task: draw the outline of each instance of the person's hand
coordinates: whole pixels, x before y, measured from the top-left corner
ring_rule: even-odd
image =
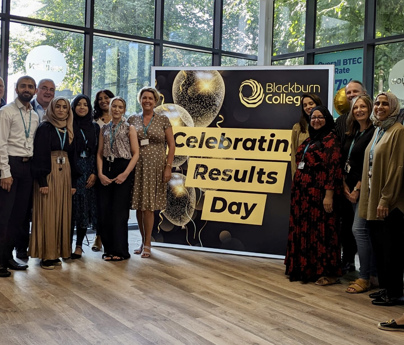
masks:
[[[0,184],[1,188],[7,191],[8,192],[10,192],[12,184],[13,184],[13,179],[10,175],[10,177],[0,179]]]
[[[76,192],[76,188],[71,188],[71,192],[73,196]]]
[[[124,173],[122,173],[118,175],[114,180],[116,184],[123,184],[121,183],[125,182],[126,179],[128,175]]]
[[[377,218],[382,219],[386,218],[388,216],[389,212],[389,211],[388,207],[383,207],[385,206],[378,205],[377,210]]]
[[[106,176],[102,174],[99,174],[100,181],[103,186],[107,186],[113,182],[116,180],[114,179],[110,179]]]
[[[88,189],[92,188],[94,185],[97,178],[98,177],[94,174],[91,174],[87,180],[86,183],[87,181],[86,187],[84,188]]]
[[[331,213],[333,210],[333,198],[328,196],[324,196],[326,197],[323,200],[323,204],[324,208],[327,213]]]
[[[344,180],[343,183],[343,190],[344,196],[348,199],[349,199],[350,191],[348,186],[345,182]]]
[[[40,187],[39,190],[41,194],[46,195],[49,193],[49,187]]]
[[[357,191],[352,191],[348,196],[348,200],[352,203],[357,203],[357,202],[359,198],[360,193],[358,189]]]
[[[163,178],[163,182],[166,183],[171,179],[171,168],[168,164],[164,170]]]

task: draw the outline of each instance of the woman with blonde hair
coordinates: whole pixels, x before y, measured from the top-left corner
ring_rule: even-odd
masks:
[[[139,102],[142,108],[142,114],[131,116],[127,121],[136,128],[140,145],[140,154],[139,161],[136,167],[134,187],[132,201],[132,209],[136,210],[136,214],[142,238],[142,245],[135,252],[135,254],[141,254],[141,258],[147,258],[151,256],[151,238],[154,221],[154,210],[161,210],[166,208],[167,188],[167,183],[171,177],[172,164],[174,157],[175,145],[173,133],[170,121],[165,115],[155,114],[154,109],[160,97],[157,90],[151,87],[141,88],[138,97]],[[168,153],[165,152],[168,146]]]
[[[365,150],[373,135],[375,129],[370,118],[373,106],[372,101],[368,95],[360,95],[352,100],[351,107],[347,120],[347,131],[344,136],[345,140],[342,144],[342,152],[344,169],[343,174],[343,186],[344,198],[342,198],[342,220],[341,241],[344,252],[343,255],[343,265],[354,265],[354,260],[356,252],[356,248],[351,248],[350,243],[351,236],[354,236],[360,262],[359,278],[349,285],[346,292],[351,293],[358,293],[368,291],[372,284],[377,285],[377,273],[369,234],[369,230],[366,224],[366,220],[359,217],[357,204],[358,205],[361,188],[361,184],[364,156]]]
[[[131,189],[133,177],[133,170],[138,160],[139,154],[139,150],[136,129],[125,120],[126,104],[124,99],[118,96],[111,99],[110,106],[111,121],[103,126],[100,131],[97,158],[98,175],[101,185],[99,189],[100,204],[98,228],[99,228],[104,249],[103,259],[106,261],[119,261],[127,259],[130,257],[128,246],[128,225]]]

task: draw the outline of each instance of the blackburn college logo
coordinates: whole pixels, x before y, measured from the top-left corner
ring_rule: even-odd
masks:
[[[245,81],[240,85],[239,92],[239,97],[242,104],[249,108],[254,108],[261,104],[263,102],[264,98],[264,93],[262,85],[258,82],[254,80],[250,79]],[[251,88],[251,95],[248,97],[244,96],[243,91],[244,87],[247,87]]]

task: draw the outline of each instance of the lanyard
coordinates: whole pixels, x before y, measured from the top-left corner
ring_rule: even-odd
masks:
[[[27,130],[25,121],[22,113],[20,107],[19,109],[20,113],[24,127],[24,130],[26,138],[27,139],[29,138],[31,126],[31,118],[32,114],[30,109],[30,112],[29,125],[28,130]]]
[[[311,144],[311,142],[309,142],[306,146],[303,153],[301,160],[302,163],[304,160],[305,155],[308,149]]]
[[[350,158],[351,153],[356,141],[357,138],[359,140],[363,134],[364,134],[366,130],[365,130],[361,132],[359,136],[358,135],[359,130],[356,134],[350,146],[350,148],[348,154],[347,159],[346,161],[348,162]]]
[[[110,142],[111,154],[112,152],[113,142],[114,144],[116,134],[120,126],[123,121],[120,121],[114,131],[112,131],[112,120],[110,123]]]
[[[63,139],[62,141],[62,138],[59,132],[59,128],[58,130],[55,126],[55,129],[59,137],[61,148],[62,151],[63,149],[65,144],[67,131],[65,127],[64,131],[65,129]]]
[[[374,148],[376,144],[380,141],[385,132],[385,130],[384,129],[380,130],[380,126],[377,131],[377,133],[375,138],[372,144],[369,154],[369,169],[372,169],[373,158]]]
[[[82,135],[85,142],[86,148],[87,146],[88,140],[86,138],[84,133],[82,129],[80,129]]]
[[[143,113],[142,116],[142,122],[144,135],[147,136],[147,132],[149,128],[152,123],[154,116],[154,112],[153,115],[148,125],[146,126],[145,127],[144,122]]]

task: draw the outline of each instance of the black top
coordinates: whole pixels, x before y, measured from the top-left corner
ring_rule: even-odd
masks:
[[[365,130],[363,134],[357,133],[357,135],[349,136],[345,136],[345,140],[342,146],[342,157],[343,168],[344,168],[346,163],[350,147],[353,140],[355,138],[355,143],[352,149],[349,161],[349,164],[351,168],[349,174],[343,169],[344,177],[345,177],[345,181],[351,192],[359,180],[360,182],[362,177],[364,154],[367,146],[372,138],[375,128],[374,126],[371,126]]]
[[[335,131],[337,136],[342,144],[345,142],[346,138],[347,124],[347,120],[349,113],[346,113],[341,115],[336,119],[335,124]]]
[[[38,182],[40,187],[47,187],[47,177],[51,171],[51,152],[61,150],[61,146],[60,139],[54,126],[48,121],[40,123],[35,134],[34,143],[34,149],[32,165],[32,170],[33,176]],[[69,144],[68,135],[66,135],[66,140],[62,150],[67,152],[71,169],[72,184],[72,188],[75,188],[78,174],[75,156],[75,150],[74,139],[71,145]]]
[[[91,131],[93,132],[93,136],[95,140],[94,144],[88,141],[86,143],[83,137],[83,132],[86,137],[86,140],[88,140],[90,130],[85,131],[81,132],[76,122],[73,122],[74,135],[74,139],[76,155],[76,161],[78,160],[84,148],[88,157],[92,155],[96,156],[98,148],[99,135],[100,131],[100,127],[97,123],[93,122],[91,124]],[[95,160],[95,164],[92,169],[91,173],[96,175],[98,175],[97,171],[96,158]],[[79,168],[79,173],[81,174],[83,173]]]

